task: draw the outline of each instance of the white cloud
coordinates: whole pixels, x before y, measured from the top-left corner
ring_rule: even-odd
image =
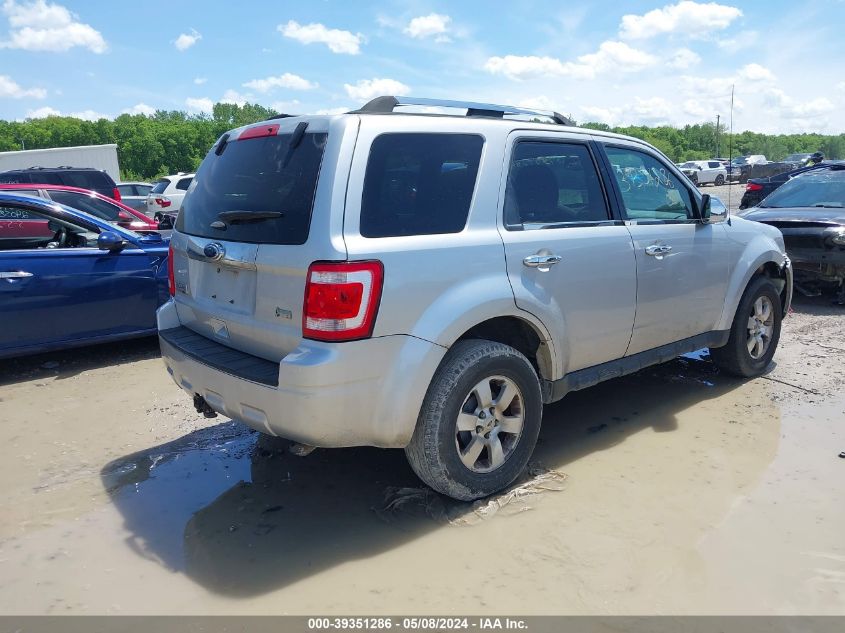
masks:
[[[512,79],[518,80],[541,76],[566,76],[585,79],[592,78],[599,74],[615,71],[628,73],[639,71],[657,64],[658,58],[648,53],[641,51],[621,42],[609,40],[602,43],[597,52],[579,56],[576,62],[563,62],[553,57],[521,56],[508,55],[504,57],[490,57],[485,64],[485,69],[494,74],[502,74]]]
[[[194,113],[212,113],[214,104],[210,98],[186,98],[185,104],[189,112]]]
[[[410,92],[410,88],[406,85],[396,80],[385,78],[376,78],[367,80],[360,80],[355,85],[343,84],[347,94],[350,98],[360,101],[367,101],[378,96],[387,95],[406,95]]]
[[[647,39],[658,35],[678,32],[690,37],[697,37],[711,31],[724,29],[743,14],[741,10],[735,7],[718,4],[714,2],[702,3],[685,0],[673,5],[667,5],[660,9],[655,9],[643,15],[628,14],[623,16],[620,27],[620,37],[627,39]]]
[[[252,99],[252,95],[247,94],[243,94],[229,88],[223,95],[220,100],[221,103],[226,103],[235,104],[239,106],[242,106]]]
[[[76,112],[63,113],[56,109],[49,106],[45,106],[37,109],[27,111],[26,118],[30,118],[34,119],[41,118],[45,118],[51,116],[61,116],[80,119],[90,121],[96,121],[102,119],[112,119],[111,115],[98,112],[90,109]]]
[[[139,115],[150,116],[155,115],[156,109],[146,104],[141,102],[129,108],[123,110],[122,113],[133,115]]]
[[[203,77],[198,77],[194,78],[193,83],[196,85],[201,85],[205,84],[208,80],[207,78]]]
[[[45,118],[49,116],[62,116],[60,111],[49,106],[44,106],[39,108],[32,110],[27,111],[26,118],[38,119],[39,118]]]
[[[402,31],[414,39],[421,39],[435,36],[437,42],[444,42],[449,41],[448,34],[451,17],[443,14],[431,13],[430,15],[414,17]]]
[[[698,64],[701,60],[700,56],[693,51],[687,48],[681,48],[674,53],[668,63],[668,67],[676,69],[685,69]]]
[[[102,113],[89,109],[77,112],[71,112],[64,116],[90,121],[96,121],[102,119],[109,119],[113,118],[110,115]]]
[[[194,29],[192,28],[190,33],[183,33],[179,35],[173,43],[178,50],[182,51],[186,50],[195,45],[198,41],[202,39],[202,35]]]
[[[783,90],[776,88],[769,88],[765,94],[765,103],[770,107],[776,110],[778,115],[784,118],[791,119],[809,119],[821,116],[829,113],[836,109],[834,104],[828,99],[824,97],[818,97],[808,101],[802,102],[797,102],[792,98],[786,95]]]
[[[243,86],[260,92],[265,93],[275,88],[286,88],[296,90],[309,90],[317,88],[318,84],[307,80],[297,75],[287,72],[281,75],[268,77],[263,79],[255,79],[243,84]]]
[[[634,102],[621,106],[608,107],[586,106],[581,107],[585,121],[604,123],[613,126],[624,124],[636,124],[659,125],[671,123],[676,107],[663,97],[655,97],[647,98],[635,97]]]
[[[46,97],[47,91],[42,88],[30,88],[26,89],[22,87],[10,77],[6,75],[0,75],[0,98],[15,98],[13,99],[29,98],[42,99]]]
[[[303,44],[320,43],[325,44],[333,53],[355,55],[360,53],[360,46],[364,41],[364,37],[361,33],[354,34],[348,31],[328,28],[321,23],[314,23],[302,25],[291,19],[287,24],[277,26],[277,30],[281,32],[284,36],[298,41]]]
[[[774,74],[768,69],[756,63],[750,63],[741,68],[737,75],[739,80],[745,80],[754,82],[759,81],[771,81],[775,79]]]
[[[15,0],[6,0],[2,6],[2,12],[8,19],[10,29],[7,40],[0,41],[0,48],[9,48],[33,51],[42,51],[61,52],[76,47],[86,48],[95,53],[104,53],[107,49],[107,45],[101,33],[89,25],[78,21],[77,16],[61,5],[48,3],[44,0],[36,0],[26,3],[19,3]]]

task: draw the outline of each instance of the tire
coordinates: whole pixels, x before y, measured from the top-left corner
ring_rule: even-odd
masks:
[[[774,284],[768,277],[760,276],[752,279],[742,296],[730,330],[730,336],[726,346],[710,349],[712,359],[719,368],[738,377],[749,378],[762,375],[772,360],[778,344],[781,330],[782,308],[778,291]],[[763,333],[758,338],[765,343],[764,350],[756,345],[752,348],[752,333],[750,327],[753,317],[759,316],[759,300],[764,307],[768,303],[770,309],[771,319],[762,324],[768,328],[768,341]]]
[[[517,478],[526,466],[535,446],[541,423],[543,405],[538,377],[533,367],[526,357],[513,348],[503,344],[484,340],[461,340],[450,349],[431,381],[421,408],[413,437],[405,450],[410,466],[422,481],[438,492],[458,500],[469,501],[490,495],[505,488]],[[496,408],[496,401],[507,392],[517,392],[503,409]],[[522,423],[518,433],[505,429],[517,430],[517,420],[521,415]],[[489,393],[484,394],[484,383]]]
[[[696,174],[692,174],[690,177],[690,178],[694,185],[699,186],[698,176]]]
[[[714,184],[716,186],[721,186],[723,185],[725,181],[724,177],[720,174],[719,173],[716,177]]]

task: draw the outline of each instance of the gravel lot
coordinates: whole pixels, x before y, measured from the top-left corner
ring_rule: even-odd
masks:
[[[4,362],[0,367],[0,437],[7,456],[0,465],[5,494],[0,502],[0,610],[6,614],[258,614],[262,613],[645,614],[845,614],[845,506],[842,501],[845,400],[845,321],[842,308],[800,298],[787,321],[771,373],[747,383],[724,377],[699,353],[579,392],[547,408],[533,468],[516,489],[476,506],[456,503],[421,488],[399,451],[371,449],[319,450],[304,459],[287,453],[285,442],[263,438],[237,423],[198,416],[164,370],[153,339]]]

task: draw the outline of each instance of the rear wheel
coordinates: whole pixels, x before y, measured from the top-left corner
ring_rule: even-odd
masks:
[[[767,277],[761,276],[752,280],[743,295],[733,321],[728,342],[724,347],[711,349],[711,356],[716,365],[731,374],[742,377],[753,377],[761,375],[769,365],[776,350],[780,334],[782,316],[780,298],[774,283]]]
[[[721,186],[724,184],[725,180],[723,175],[719,174],[716,176],[715,183],[713,183],[717,186]]]
[[[427,392],[411,442],[405,450],[410,465],[420,479],[437,491],[456,499],[467,501],[484,497],[503,489],[515,480],[526,466],[535,446],[541,423],[542,401],[538,377],[530,362],[518,351],[503,344],[481,340],[465,340],[454,344],[435,374]]]

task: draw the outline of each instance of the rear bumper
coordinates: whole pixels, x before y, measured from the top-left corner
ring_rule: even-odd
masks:
[[[305,340],[279,363],[278,386],[246,379],[227,372],[219,362],[216,367],[203,362],[160,335],[162,358],[175,383],[191,395],[200,394],[215,411],[263,432],[319,447],[375,446],[384,447],[405,447],[410,440],[424,396],[433,375],[446,351],[443,347],[415,337],[396,335],[343,343],[323,343]],[[159,331],[180,327],[173,302],[169,301],[158,312]]]

